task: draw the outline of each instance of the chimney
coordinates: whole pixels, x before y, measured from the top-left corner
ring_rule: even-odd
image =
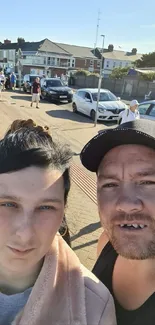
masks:
[[[108,49],[109,52],[113,52],[114,48],[114,45],[113,44],[109,44]]]
[[[135,48],[133,48],[131,52],[134,56],[135,55],[137,54],[137,49]]]
[[[11,40],[6,39],[5,41],[4,39],[4,44],[10,44],[11,42]]]

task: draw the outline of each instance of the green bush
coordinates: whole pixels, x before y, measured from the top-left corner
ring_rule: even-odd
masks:
[[[131,68],[127,67],[123,67],[125,68],[117,68],[113,69],[111,74],[110,77],[110,78],[115,79],[121,79],[125,76],[128,75],[129,69]]]

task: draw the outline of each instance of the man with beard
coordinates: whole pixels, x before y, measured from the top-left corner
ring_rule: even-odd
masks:
[[[155,125],[153,121],[141,120],[137,120],[123,124],[116,128],[104,130],[88,142],[81,152],[81,160],[84,166],[89,170],[97,173],[97,195],[100,219],[104,229],[104,231],[100,238],[98,246],[98,252],[99,256],[93,270],[94,274],[106,285],[114,297],[116,309],[118,325],[151,325],[155,324]]]

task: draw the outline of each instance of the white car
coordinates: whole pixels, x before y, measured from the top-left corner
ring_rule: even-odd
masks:
[[[108,90],[104,89],[101,89],[100,94],[100,98],[97,113],[97,120],[101,120],[108,121],[116,120],[117,121],[119,113],[128,107],[125,103],[124,103],[112,93]],[[73,102],[72,106],[73,108],[73,112],[80,112],[88,116],[93,120],[95,119],[96,109],[97,103],[98,89],[79,89],[73,96]]]

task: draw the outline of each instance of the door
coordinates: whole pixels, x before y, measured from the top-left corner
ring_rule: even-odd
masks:
[[[138,108],[140,114],[140,118],[144,119],[148,119],[148,113],[150,109],[151,105],[150,103],[142,103],[144,104],[140,104]]]
[[[148,119],[153,120],[155,121],[155,104],[153,105],[151,105],[151,106],[148,113]]]
[[[90,116],[91,114],[91,113],[93,107],[92,102],[93,104],[91,93],[87,92],[85,92],[85,95],[83,105],[83,113],[86,115]]]
[[[84,107],[85,95],[85,91],[81,90],[77,92],[76,97],[76,103],[78,111],[84,113]]]

